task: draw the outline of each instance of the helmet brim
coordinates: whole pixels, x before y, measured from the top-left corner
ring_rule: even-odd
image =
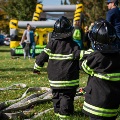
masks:
[[[92,38],[91,33],[90,31],[88,34],[89,40],[90,38],[92,48],[95,50],[99,51],[103,53],[112,53],[119,52],[120,50],[120,39],[118,37],[114,40],[115,41],[110,44],[103,44],[96,41]]]
[[[104,44],[96,43],[95,40],[93,44],[93,42],[91,42],[93,49],[99,51],[103,53],[112,53],[119,52],[120,50],[120,41],[118,40],[117,39],[114,43],[110,44]]]

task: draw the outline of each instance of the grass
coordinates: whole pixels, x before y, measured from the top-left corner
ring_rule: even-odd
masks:
[[[0,91],[0,102],[11,100],[18,98],[20,98],[25,91],[30,87],[49,87],[49,83],[48,81],[46,68],[47,66],[47,62],[45,65],[41,70],[41,74],[40,75],[36,75],[32,73],[35,59],[24,59],[23,56],[17,57],[16,57],[13,59],[12,59],[10,54],[10,50],[9,46],[0,46],[0,88],[5,88],[10,86],[14,84],[23,83],[27,85],[27,87],[23,89],[17,90],[10,90]],[[27,118],[29,118],[43,111],[53,107],[52,104],[52,102],[47,102],[40,104],[36,104],[27,109],[29,110],[29,113],[27,114]],[[71,120],[88,120],[89,118],[82,113],[82,107],[84,99],[83,95],[82,97],[74,102],[75,109],[75,113],[73,117],[71,117]],[[54,114],[53,110],[52,110],[48,112],[39,117],[38,117],[33,120],[58,120],[58,119]],[[84,87],[86,85],[87,79],[87,75],[82,72],[81,70],[80,75],[80,87]],[[119,118],[116,120],[120,120],[120,118]],[[15,120],[19,120],[19,117],[18,119]],[[29,94],[31,94],[30,92]]]

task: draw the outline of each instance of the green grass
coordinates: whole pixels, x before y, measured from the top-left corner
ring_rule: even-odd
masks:
[[[0,91],[0,102],[11,100],[21,97],[22,94],[30,87],[49,87],[49,83],[48,81],[46,68],[47,66],[47,62],[45,65],[41,70],[41,74],[40,75],[36,75],[32,73],[35,59],[24,59],[23,56],[16,57],[13,59],[10,54],[10,48],[7,46],[0,46],[0,88],[3,88],[8,87],[14,84],[23,83],[27,85],[27,87],[23,89],[17,90],[10,90]],[[75,109],[75,113],[74,116],[71,117],[71,120],[88,120],[88,117],[83,114],[82,111],[82,107],[84,99],[83,95],[82,97],[74,102]],[[29,112],[27,118],[33,117],[31,116],[36,115],[38,114],[38,113],[53,107],[52,104],[52,102],[47,102],[40,104],[36,104],[27,109],[29,109]],[[53,110],[50,111],[37,118],[34,119],[36,120],[58,120],[58,119],[54,114]],[[84,87],[86,85],[87,79],[87,75],[82,72],[81,70],[80,75],[80,87]],[[31,93],[27,94],[30,95],[30,94]],[[16,119],[19,120],[19,119],[20,118]],[[120,118],[117,119],[120,120]]]

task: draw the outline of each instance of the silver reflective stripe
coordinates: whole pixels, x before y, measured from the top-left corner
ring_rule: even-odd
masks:
[[[87,64],[87,60],[85,60],[84,62],[83,60],[82,67],[86,73],[91,74],[89,75],[94,76],[105,80],[116,81],[120,81],[120,73],[113,73],[107,74],[99,73],[95,73],[93,69],[92,69],[88,66],[87,66],[86,62]]]
[[[40,70],[41,66],[40,68],[35,62],[34,67],[34,69],[38,70],[39,72]]]
[[[84,101],[83,109],[88,112],[95,115],[100,116],[109,117],[113,117],[117,115],[118,109],[107,109],[94,106],[89,104],[85,102]]]
[[[51,86],[56,87],[60,87],[73,86],[79,85],[79,79],[75,80],[67,81],[53,81],[49,80]]]

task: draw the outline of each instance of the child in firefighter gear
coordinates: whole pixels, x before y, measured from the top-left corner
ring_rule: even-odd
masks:
[[[117,116],[117,113],[120,103],[120,56],[118,44],[117,44],[119,40],[116,34],[116,32],[114,28],[110,23],[103,19],[96,21],[94,25],[89,33],[89,37],[91,41],[93,52],[92,52],[88,55],[83,55],[83,57],[79,59],[83,60],[82,65],[81,65],[83,69],[89,76],[88,80],[87,85],[84,89],[86,93],[85,94],[85,100],[83,106],[83,111],[86,115],[90,116],[90,120],[116,120]]]
[[[54,111],[57,116],[59,116],[60,119],[67,119],[73,114],[74,110],[74,104],[73,106],[74,99],[76,92],[77,87],[78,89],[79,83],[79,60],[75,60],[73,56],[73,52],[79,50],[81,50],[80,49],[77,43],[73,41],[72,36],[73,27],[70,22],[66,17],[62,16],[56,21],[54,25],[54,29],[51,36],[52,38],[48,43],[43,52],[36,57],[36,59],[34,67],[34,73],[40,73],[40,68],[43,67],[44,63],[44,62],[48,61],[48,69],[47,67],[48,73],[48,77],[50,85],[51,89],[52,87],[53,101]]]

